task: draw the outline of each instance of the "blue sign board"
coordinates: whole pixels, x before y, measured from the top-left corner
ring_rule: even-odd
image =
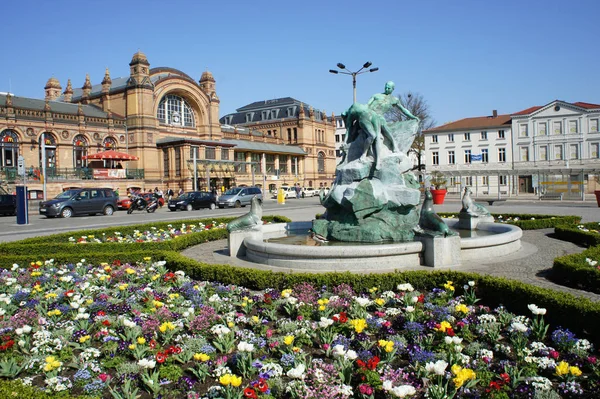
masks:
[[[470,159],[471,157],[471,161],[481,161],[482,159],[482,155],[480,154],[471,154]]]

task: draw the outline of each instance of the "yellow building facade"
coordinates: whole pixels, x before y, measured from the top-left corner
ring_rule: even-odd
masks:
[[[128,189],[150,190],[155,187],[190,190],[214,188],[218,190],[234,186],[255,185],[267,188],[296,183],[306,186],[330,185],[335,170],[334,136],[335,120],[292,99],[279,102],[295,112],[275,113],[259,120],[237,123],[227,116],[219,119],[219,100],[213,75],[206,70],[197,82],[184,72],[168,67],[151,68],[147,57],[140,51],[131,58],[129,76],[112,79],[108,68],[100,84],[93,84],[87,75],[81,88],[74,88],[70,79],[64,90],[57,78],[50,78],[45,87],[45,96],[43,100],[15,96],[9,93],[0,93],[0,179],[10,186],[23,183],[16,166],[20,156],[24,158],[26,180],[31,198],[41,198],[45,179],[48,198],[70,187],[98,186],[116,189],[123,193]],[[111,149],[138,157],[135,161],[88,160],[86,156]]]

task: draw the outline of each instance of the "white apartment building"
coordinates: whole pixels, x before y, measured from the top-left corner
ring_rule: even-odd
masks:
[[[470,186],[476,196],[508,196],[531,193],[543,197],[557,197],[568,199],[585,199],[584,195],[600,188],[598,177],[600,173],[600,105],[580,102],[572,103],[556,100],[544,106],[535,106],[513,114],[499,115],[494,111],[492,116],[466,118],[425,131],[425,159],[427,174],[438,170],[448,178],[448,192],[460,193],[463,186]]]
[[[537,106],[512,114],[512,131],[515,132],[512,143],[515,156],[514,169],[518,174],[519,192],[559,193],[567,198],[583,198],[582,193],[593,193],[594,189],[600,188],[596,178],[600,172],[600,134],[599,129],[600,105],[581,102],[569,103],[564,101],[556,100],[544,106]]]
[[[498,196],[511,195],[516,182],[511,173],[512,167],[513,153],[511,141],[511,115],[500,115],[494,110],[491,116],[487,116],[466,118],[424,131],[425,147],[425,162],[427,174],[438,171],[444,174],[447,179],[447,188],[450,193],[460,193],[464,186],[471,187],[475,196]]]
[[[341,151],[340,146],[345,142],[346,136],[346,129],[344,121],[341,116],[335,116],[335,127],[336,125],[335,134],[335,142],[334,140],[335,145],[336,165],[340,163],[341,159]]]

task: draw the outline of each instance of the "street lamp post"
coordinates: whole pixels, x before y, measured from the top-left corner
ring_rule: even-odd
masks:
[[[374,72],[378,70],[378,67],[368,69],[372,64],[371,62],[367,62],[357,71],[353,72],[347,69],[345,65],[341,63],[338,63],[337,66],[340,70],[329,69],[329,72],[335,74],[342,74],[351,75],[353,80],[353,103],[356,103],[356,77],[357,75],[369,72]]]

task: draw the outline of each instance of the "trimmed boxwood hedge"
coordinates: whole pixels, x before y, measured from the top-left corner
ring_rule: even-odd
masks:
[[[123,262],[138,262],[149,256],[154,260],[164,260],[170,270],[182,270],[195,279],[240,285],[253,289],[262,289],[270,287],[283,289],[301,282],[308,282],[318,286],[324,285],[333,286],[345,283],[359,290],[377,286],[384,290],[393,289],[397,284],[408,282],[418,289],[430,289],[441,286],[448,280],[453,281],[459,289],[470,280],[475,280],[479,296],[483,298],[488,306],[504,305],[512,311],[523,314],[528,314],[527,304],[534,303],[549,310],[545,318],[555,325],[567,326],[575,332],[586,334],[590,340],[599,341],[600,337],[594,338],[594,333],[600,325],[600,304],[589,300],[507,279],[449,270],[437,271],[398,271],[382,274],[327,273],[321,274],[278,272],[203,263],[186,257],[171,248],[158,247],[156,242],[143,247],[132,244],[119,244],[120,252],[114,246],[108,247],[104,244],[81,246],[91,248],[97,248],[97,251],[68,253],[63,252],[15,254],[10,248],[21,248],[25,241],[3,244],[3,254],[0,254],[0,266],[9,267],[14,263],[22,265],[34,261],[52,258],[58,263],[75,262],[84,257],[86,261],[96,265],[102,262],[111,263],[116,260]],[[201,237],[207,241],[222,238],[217,233]],[[98,230],[94,231],[71,233],[66,236],[89,234],[97,234]],[[195,245],[197,238],[186,242],[190,245]],[[47,243],[56,240],[57,236],[46,239]],[[144,229],[135,225],[132,229]],[[79,246],[71,244],[71,248]]]
[[[594,246],[579,254],[574,254],[556,258],[553,263],[551,279],[564,285],[600,294],[600,271],[597,266],[600,266],[600,246]],[[599,262],[596,267],[592,266],[586,262],[586,257]]]
[[[561,225],[575,225],[581,223],[581,217],[574,215],[563,216],[555,215],[531,214],[494,213],[492,215],[497,222],[505,223],[517,226],[524,230],[529,230],[551,228]],[[445,218],[458,218],[458,213],[443,213],[438,213],[439,216]],[[516,217],[520,220],[512,220],[505,222],[508,218],[513,219]]]
[[[562,240],[571,242],[588,247],[600,245],[600,223],[596,222],[592,222],[579,225],[560,225],[555,227],[555,236]],[[590,231],[583,231],[578,227],[580,226],[589,230]]]

